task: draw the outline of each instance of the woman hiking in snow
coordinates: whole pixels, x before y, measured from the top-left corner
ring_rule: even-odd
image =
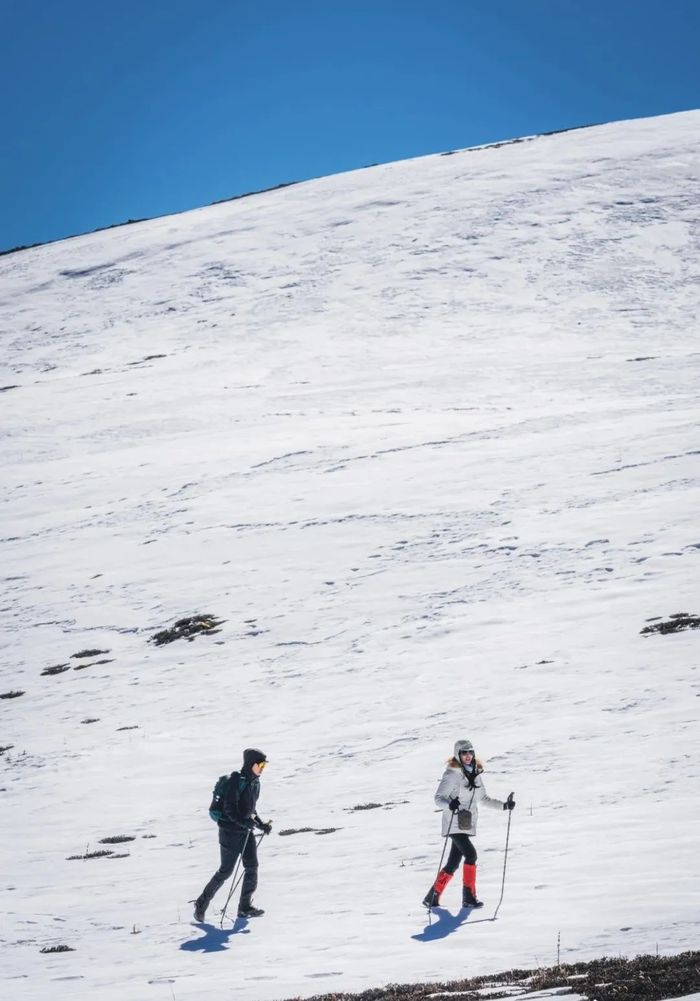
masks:
[[[449,760],[434,797],[436,805],[442,808],[442,836],[451,838],[451,847],[448,859],[423,901],[424,905],[429,908],[439,905],[441,895],[464,858],[462,907],[481,907],[484,903],[476,898],[476,867],[477,853],[471,839],[476,833],[479,803],[495,809],[512,810],[516,804],[511,792],[505,802],[493,798],[488,795],[482,779],[483,765],[476,756],[471,742],[467,740],[457,740],[454,746],[454,756]]]
[[[243,753],[243,766],[240,771],[231,773],[223,798],[221,815],[218,821],[221,864],[195,902],[194,917],[196,922],[204,922],[206,911],[214,895],[232,873],[240,855],[243,866],[243,880],[237,916],[247,918],[260,916],[265,912],[251,903],[258,881],[258,868],[257,845],[253,831],[255,827],[268,835],[271,830],[271,822],[264,822],[257,816],[256,807],[260,789],[260,777],[267,763],[266,755],[258,749],[246,748]]]

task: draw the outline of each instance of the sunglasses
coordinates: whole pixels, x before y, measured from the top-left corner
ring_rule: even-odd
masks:
[[[266,761],[262,761],[257,763],[257,765],[262,771],[265,767],[267,762]]]
[[[471,756],[475,755],[473,750],[465,749],[467,750],[462,750],[460,751],[460,755],[467,755]]]

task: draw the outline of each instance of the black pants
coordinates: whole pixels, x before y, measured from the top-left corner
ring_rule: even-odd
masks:
[[[219,889],[233,873],[237,861],[241,853],[244,872],[239,908],[250,907],[252,896],[258,884],[258,870],[257,843],[253,831],[230,829],[219,827],[219,841],[221,860],[220,866],[205,887],[200,896],[199,901],[206,909],[214,896]]]
[[[456,871],[463,857],[466,864],[475,865],[477,858],[477,852],[469,836],[465,834],[454,834],[450,836],[452,843],[447,862],[443,869],[453,875]]]

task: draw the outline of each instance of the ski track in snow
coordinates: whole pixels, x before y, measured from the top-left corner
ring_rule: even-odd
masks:
[[[647,618],[699,610],[698,257],[698,112],[692,112],[370,168],[0,258],[1,691],[26,693],[0,702],[3,996],[13,999],[197,1000],[205,993],[251,1001],[457,977],[554,963],[560,933],[562,961],[697,947],[698,633],[640,637]],[[206,812],[210,788],[248,744],[269,752],[259,811],[280,829],[313,829],[263,842],[258,895],[265,918],[218,927],[222,889],[203,928],[191,925],[191,902],[217,865],[216,834]],[[436,871],[442,843],[431,798],[454,739],[464,735],[486,760],[489,794],[516,792],[505,897],[497,922],[488,921],[500,894],[506,815],[482,810],[478,833],[480,916],[456,917],[459,888],[447,888],[443,923],[428,930],[419,903]],[[155,649],[146,639],[176,619],[200,610],[224,618],[220,633]],[[109,857],[67,861],[114,835],[132,836]],[[39,948],[61,943],[76,951],[46,956]],[[109,652],[80,661],[71,656],[87,647]]]

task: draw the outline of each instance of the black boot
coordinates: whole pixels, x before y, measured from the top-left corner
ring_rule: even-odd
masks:
[[[483,902],[477,899],[471,888],[467,886],[463,886],[462,908],[479,908],[483,906]]]
[[[247,918],[262,916],[265,912],[264,909],[258,908],[249,903],[247,906],[240,905],[238,909],[238,917]]]
[[[453,874],[443,869],[441,869],[433,885],[423,901],[423,905],[429,908],[440,906],[440,896],[452,878]]]
[[[195,901],[194,914],[194,920],[199,923],[205,922],[206,904],[201,897]]]

